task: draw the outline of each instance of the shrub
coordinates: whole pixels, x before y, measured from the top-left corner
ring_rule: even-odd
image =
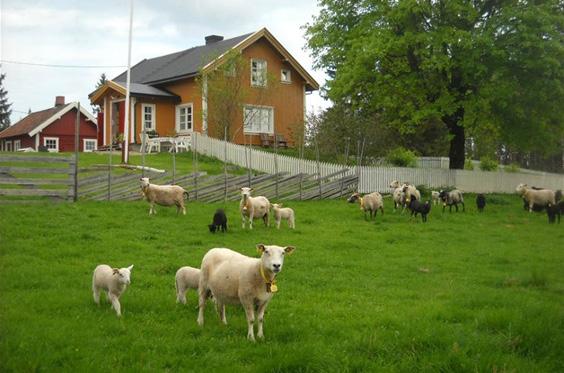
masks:
[[[472,160],[471,159],[467,159],[465,160],[464,169],[467,170],[474,170],[474,164]]]
[[[430,195],[430,190],[428,186],[424,184],[420,184],[422,185],[417,185],[416,187],[420,192],[422,196],[425,196]]]
[[[498,169],[498,165],[497,161],[487,156],[484,156],[480,158],[480,169],[483,171],[494,171]]]
[[[513,173],[519,172],[520,168],[519,164],[515,163],[512,163],[504,167],[504,171],[508,172]]]
[[[400,167],[415,167],[417,158],[415,153],[410,150],[406,149],[402,147],[397,147],[389,152],[386,157],[387,163]]]

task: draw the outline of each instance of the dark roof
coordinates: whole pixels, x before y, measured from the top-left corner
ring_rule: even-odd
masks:
[[[23,135],[27,134],[57,113],[65,108],[69,105],[73,105],[73,103],[69,103],[69,104],[57,106],[52,108],[32,113],[22,119],[13,125],[0,132],[0,138],[6,138],[10,137]]]
[[[143,95],[158,96],[163,97],[178,98],[178,96],[165,90],[154,87],[146,84],[136,83],[130,83],[130,93],[133,95]],[[126,88],[126,82],[118,81],[114,82]]]
[[[140,62],[131,68],[131,82],[136,83],[153,84],[190,76],[196,75],[201,68],[219,56],[232,48],[254,33],[250,33],[230,39],[219,41],[206,45],[194,47],[189,49],[171,54],[150,59],[145,59]],[[112,80],[126,82],[126,72],[124,72]]]

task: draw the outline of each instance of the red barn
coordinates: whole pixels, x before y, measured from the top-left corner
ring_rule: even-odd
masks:
[[[0,151],[17,151],[24,148],[31,148],[37,151],[40,147],[44,147],[51,152],[69,152],[75,150],[75,132],[77,109],[78,104],[76,102],[65,104],[64,96],[56,96],[55,107],[32,113],[6,129],[0,132]],[[97,149],[97,126],[96,119],[86,110],[81,105],[80,110],[79,151],[92,151]]]

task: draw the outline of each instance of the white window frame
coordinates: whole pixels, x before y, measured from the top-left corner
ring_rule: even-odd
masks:
[[[251,59],[251,87],[267,87],[267,61],[262,59]],[[255,65],[256,63],[256,69]]]
[[[5,151],[9,152],[13,151],[12,145],[12,141],[5,141]]]
[[[284,83],[291,83],[292,81],[291,70],[286,68],[282,68],[281,71],[281,82]],[[285,75],[284,73],[286,72],[287,74]]]
[[[194,114],[193,103],[187,103],[185,104],[177,105],[175,110],[176,112],[176,119],[175,128],[177,133],[180,134],[193,132],[194,122]],[[185,108],[190,108],[189,119],[187,119],[187,125],[190,124],[189,128],[183,129],[181,129],[180,122],[180,110],[183,109],[187,109]]]
[[[57,137],[44,137],[43,140],[43,144],[47,149],[50,152],[59,152],[59,138]],[[56,144],[56,149],[51,149],[47,147],[47,141],[50,140],[54,140]]]
[[[21,141],[19,138],[18,140],[14,140],[13,142],[13,146],[14,152],[17,152],[21,147]]]
[[[83,139],[83,152],[92,152],[97,150],[97,139]],[[87,150],[86,148],[86,144],[92,142],[94,143],[94,148],[92,149]]]
[[[142,104],[141,109],[141,115],[142,129],[145,131],[155,131],[156,129],[156,105],[154,104]],[[151,119],[150,121],[151,125],[150,127],[146,127],[147,122],[145,118],[145,109],[147,108],[151,108]]]
[[[264,133],[274,135],[274,107],[268,106],[246,105],[245,104],[243,112],[243,121],[244,133],[251,134],[259,134]],[[249,110],[259,110],[259,113],[254,113],[253,116],[259,115],[250,119],[256,123],[251,123],[251,128],[249,128],[248,123],[247,114]],[[269,127],[265,130],[265,124],[262,122],[263,116],[265,112],[269,112],[268,123],[266,126]],[[260,121],[257,127],[256,120]]]

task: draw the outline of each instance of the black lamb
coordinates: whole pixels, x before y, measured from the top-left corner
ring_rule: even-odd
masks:
[[[483,212],[484,209],[486,205],[486,199],[484,194],[480,193],[481,194],[477,194],[476,199],[476,204],[479,212]]]
[[[427,221],[427,216],[431,209],[431,205],[430,201],[422,202],[412,198],[409,204],[409,208],[411,211],[411,216],[414,216],[414,214],[416,218],[418,213],[421,213],[423,223]]]
[[[222,232],[226,232],[227,230],[227,218],[223,209],[217,209],[213,217],[213,223],[209,225],[208,225],[210,232],[215,233],[215,232],[220,230],[220,228]]]
[[[564,201],[561,201],[553,205],[549,203],[546,208],[548,218],[548,222],[552,224],[556,222],[556,219],[560,224],[561,215],[564,214]]]

